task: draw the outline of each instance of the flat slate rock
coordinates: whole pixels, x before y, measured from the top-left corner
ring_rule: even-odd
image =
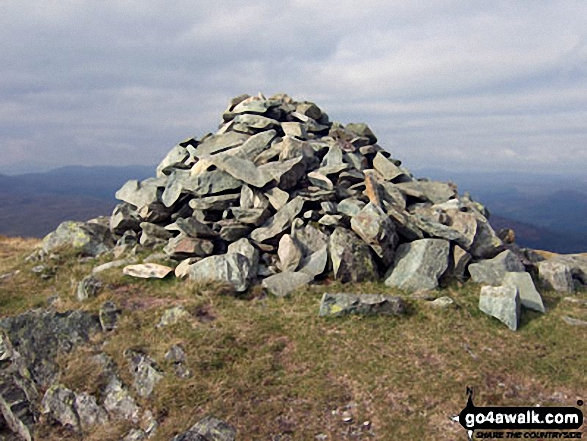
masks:
[[[322,298],[320,307],[319,316],[341,316],[350,314],[373,315],[381,314],[392,315],[401,315],[405,313],[406,309],[403,299],[399,297],[381,295],[377,294],[325,293]]]
[[[263,279],[262,286],[268,290],[272,294],[278,297],[284,297],[297,290],[307,285],[313,281],[313,277],[309,274],[302,272],[284,271]]]
[[[394,263],[392,267],[385,276],[385,285],[409,291],[431,290],[438,287],[440,277],[447,270],[450,245],[448,241],[440,239],[423,239],[400,245],[398,249]]]
[[[232,284],[237,292],[245,292],[250,283],[250,262],[248,258],[239,253],[226,253],[228,254],[218,255],[207,257],[190,266],[189,271],[189,278],[193,280],[204,281],[213,281],[224,282]]]
[[[502,283],[506,286],[513,286],[517,288],[522,306],[542,313],[546,312],[541,296],[537,290],[530,274],[525,272],[507,272]]]
[[[153,263],[147,263],[145,264],[138,264],[130,265],[126,266],[123,270],[123,274],[133,277],[149,279],[152,278],[160,279],[164,278],[175,270],[167,266]]]
[[[508,326],[512,330],[517,330],[519,323],[521,311],[521,303],[518,291],[515,286],[483,286],[481,290],[479,302],[479,309],[489,315],[496,318]]]
[[[498,286],[502,284],[506,273],[511,272],[524,272],[525,268],[520,259],[510,250],[506,250],[501,253],[492,259],[483,260],[479,262],[469,265],[468,269],[472,280],[477,283],[493,285],[494,286]]]

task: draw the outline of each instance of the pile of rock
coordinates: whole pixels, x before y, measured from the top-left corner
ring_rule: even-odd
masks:
[[[334,278],[342,282],[374,281],[382,278],[387,285],[410,291],[429,290],[450,279],[466,280],[470,274],[474,281],[490,285],[501,285],[507,273],[529,271],[539,259],[512,244],[510,233],[499,237],[489,224],[487,210],[467,194],[459,195],[454,184],[416,178],[391,154],[378,145],[376,137],[366,124],[342,124],[330,121],[328,115],[312,102],[297,102],[285,94],[271,97],[243,95],[232,100],[222,116],[223,123],[215,133],[181,142],[170,151],[157,168],[156,176],[142,181],[130,180],[115,194],[120,203],[109,218],[83,223],[64,223],[44,240],[44,251],[49,252],[57,246],[71,242],[86,254],[94,255],[113,247],[115,257],[134,247],[162,250],[166,256],[178,262],[175,276],[231,282],[239,293],[258,281],[272,294],[283,296],[331,272]],[[520,283],[527,287],[533,280],[512,278],[515,282],[514,306],[525,302]],[[490,300],[482,302],[485,311],[498,316],[489,306],[499,301],[494,292]],[[165,269],[145,269],[145,277],[168,274]],[[141,266],[134,265],[126,274],[141,276]]]

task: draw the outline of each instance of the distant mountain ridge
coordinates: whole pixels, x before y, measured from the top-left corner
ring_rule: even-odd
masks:
[[[474,199],[486,205],[492,214],[490,221],[496,229],[510,227],[516,230],[518,241],[522,246],[564,253],[587,252],[587,178],[575,175],[535,174],[500,172],[467,173],[432,169],[420,169],[415,172],[415,176],[445,181],[450,180],[457,184],[460,192],[469,191]],[[53,230],[64,220],[85,220],[102,215],[109,215],[116,204],[115,193],[128,179],[144,179],[153,176],[156,166],[69,166],[42,173],[33,173],[9,176],[0,174],[0,234],[11,236],[28,236],[41,237]]]

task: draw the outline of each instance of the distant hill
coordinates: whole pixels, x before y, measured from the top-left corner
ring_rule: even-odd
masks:
[[[519,245],[557,252],[570,253],[587,251],[587,178],[580,176],[533,174],[497,172],[463,173],[432,169],[422,169],[415,172],[416,177],[427,177],[444,181],[451,180],[457,184],[460,192],[469,191],[474,199],[486,204],[492,215],[490,220],[495,229],[507,227],[515,229]],[[0,234],[11,236],[26,236],[41,237],[53,230],[64,220],[85,220],[101,215],[109,215],[116,203],[114,193],[129,179],[144,179],[154,175],[155,166],[126,166],[122,167],[100,166],[91,167],[69,166],[42,173],[34,173],[12,176],[0,175]]]
[[[0,234],[10,236],[24,236],[41,237],[52,231],[64,220],[85,220],[102,215],[109,215],[116,204],[115,193],[128,179],[144,179],[154,174],[155,166],[93,167],[72,166],[57,169],[43,173],[35,173],[12,176],[0,175]]]

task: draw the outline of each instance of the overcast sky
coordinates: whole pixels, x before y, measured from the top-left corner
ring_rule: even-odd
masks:
[[[298,100],[313,100],[335,120],[343,122],[368,122],[384,146],[409,168],[436,167],[459,170],[580,171],[587,169],[587,2],[583,0],[454,1],[406,0],[327,1],[323,0],[170,1],[108,0],[1,0],[0,9],[0,172],[14,172],[76,164],[156,164],[176,142],[216,130],[227,101],[235,95],[286,92]]]

